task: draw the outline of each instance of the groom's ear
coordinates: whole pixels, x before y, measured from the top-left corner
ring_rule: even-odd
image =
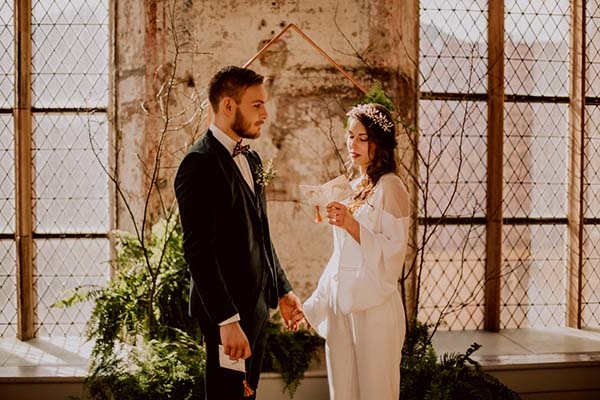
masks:
[[[234,109],[233,105],[234,101],[231,97],[224,97],[221,102],[219,107],[222,112],[228,116],[232,114]]]

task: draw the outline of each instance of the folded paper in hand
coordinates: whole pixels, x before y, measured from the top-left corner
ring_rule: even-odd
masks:
[[[245,369],[245,360],[241,359],[233,360],[229,358],[229,356],[224,353],[224,346],[220,344],[219,347],[219,362],[221,367],[238,371],[242,372],[246,372]]]
[[[333,201],[341,201],[351,196],[352,194],[352,189],[348,180],[344,174],[334,179],[321,185],[299,185],[300,191],[310,204],[314,206],[324,207],[329,203]]]

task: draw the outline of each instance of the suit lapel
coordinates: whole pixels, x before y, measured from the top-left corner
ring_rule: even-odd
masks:
[[[256,210],[258,205],[257,202],[257,198],[244,178],[239,168],[228,151],[214,136],[210,130],[209,130],[207,134],[213,147],[219,155],[219,157],[229,171],[233,171],[233,180],[241,187],[243,191],[250,199],[254,209]],[[249,165],[254,179],[255,168],[256,168],[250,160],[253,157],[248,157]],[[261,185],[256,185],[255,191],[258,195],[259,186]],[[238,157],[243,157],[243,155],[239,155]]]
[[[247,157],[252,174],[253,180],[255,182],[259,181],[258,180],[256,175],[259,169],[260,161],[258,154],[253,150],[249,150]],[[264,205],[263,201],[264,189],[261,184],[255,184],[254,190],[254,194],[256,202],[256,205],[260,211]]]

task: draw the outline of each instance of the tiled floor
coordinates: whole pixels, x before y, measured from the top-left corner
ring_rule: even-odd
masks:
[[[545,329],[531,329],[504,330],[499,333],[479,331],[437,332],[433,339],[434,346],[438,355],[448,352],[464,353],[473,342],[479,343],[482,347],[474,353],[473,358],[485,366],[498,366],[519,364],[564,363],[587,361],[600,361],[600,332],[578,330],[567,328]],[[11,378],[76,377],[86,376],[87,362],[92,346],[90,342],[84,342],[79,338],[60,338],[39,338],[24,342],[14,339],[0,339],[0,378]]]

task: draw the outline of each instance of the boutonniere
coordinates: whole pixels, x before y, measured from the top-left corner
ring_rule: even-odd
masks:
[[[260,185],[260,186],[264,187],[268,186],[269,182],[276,177],[278,171],[273,168],[273,163],[271,158],[263,166],[259,165],[255,172],[256,180],[256,184]]]

